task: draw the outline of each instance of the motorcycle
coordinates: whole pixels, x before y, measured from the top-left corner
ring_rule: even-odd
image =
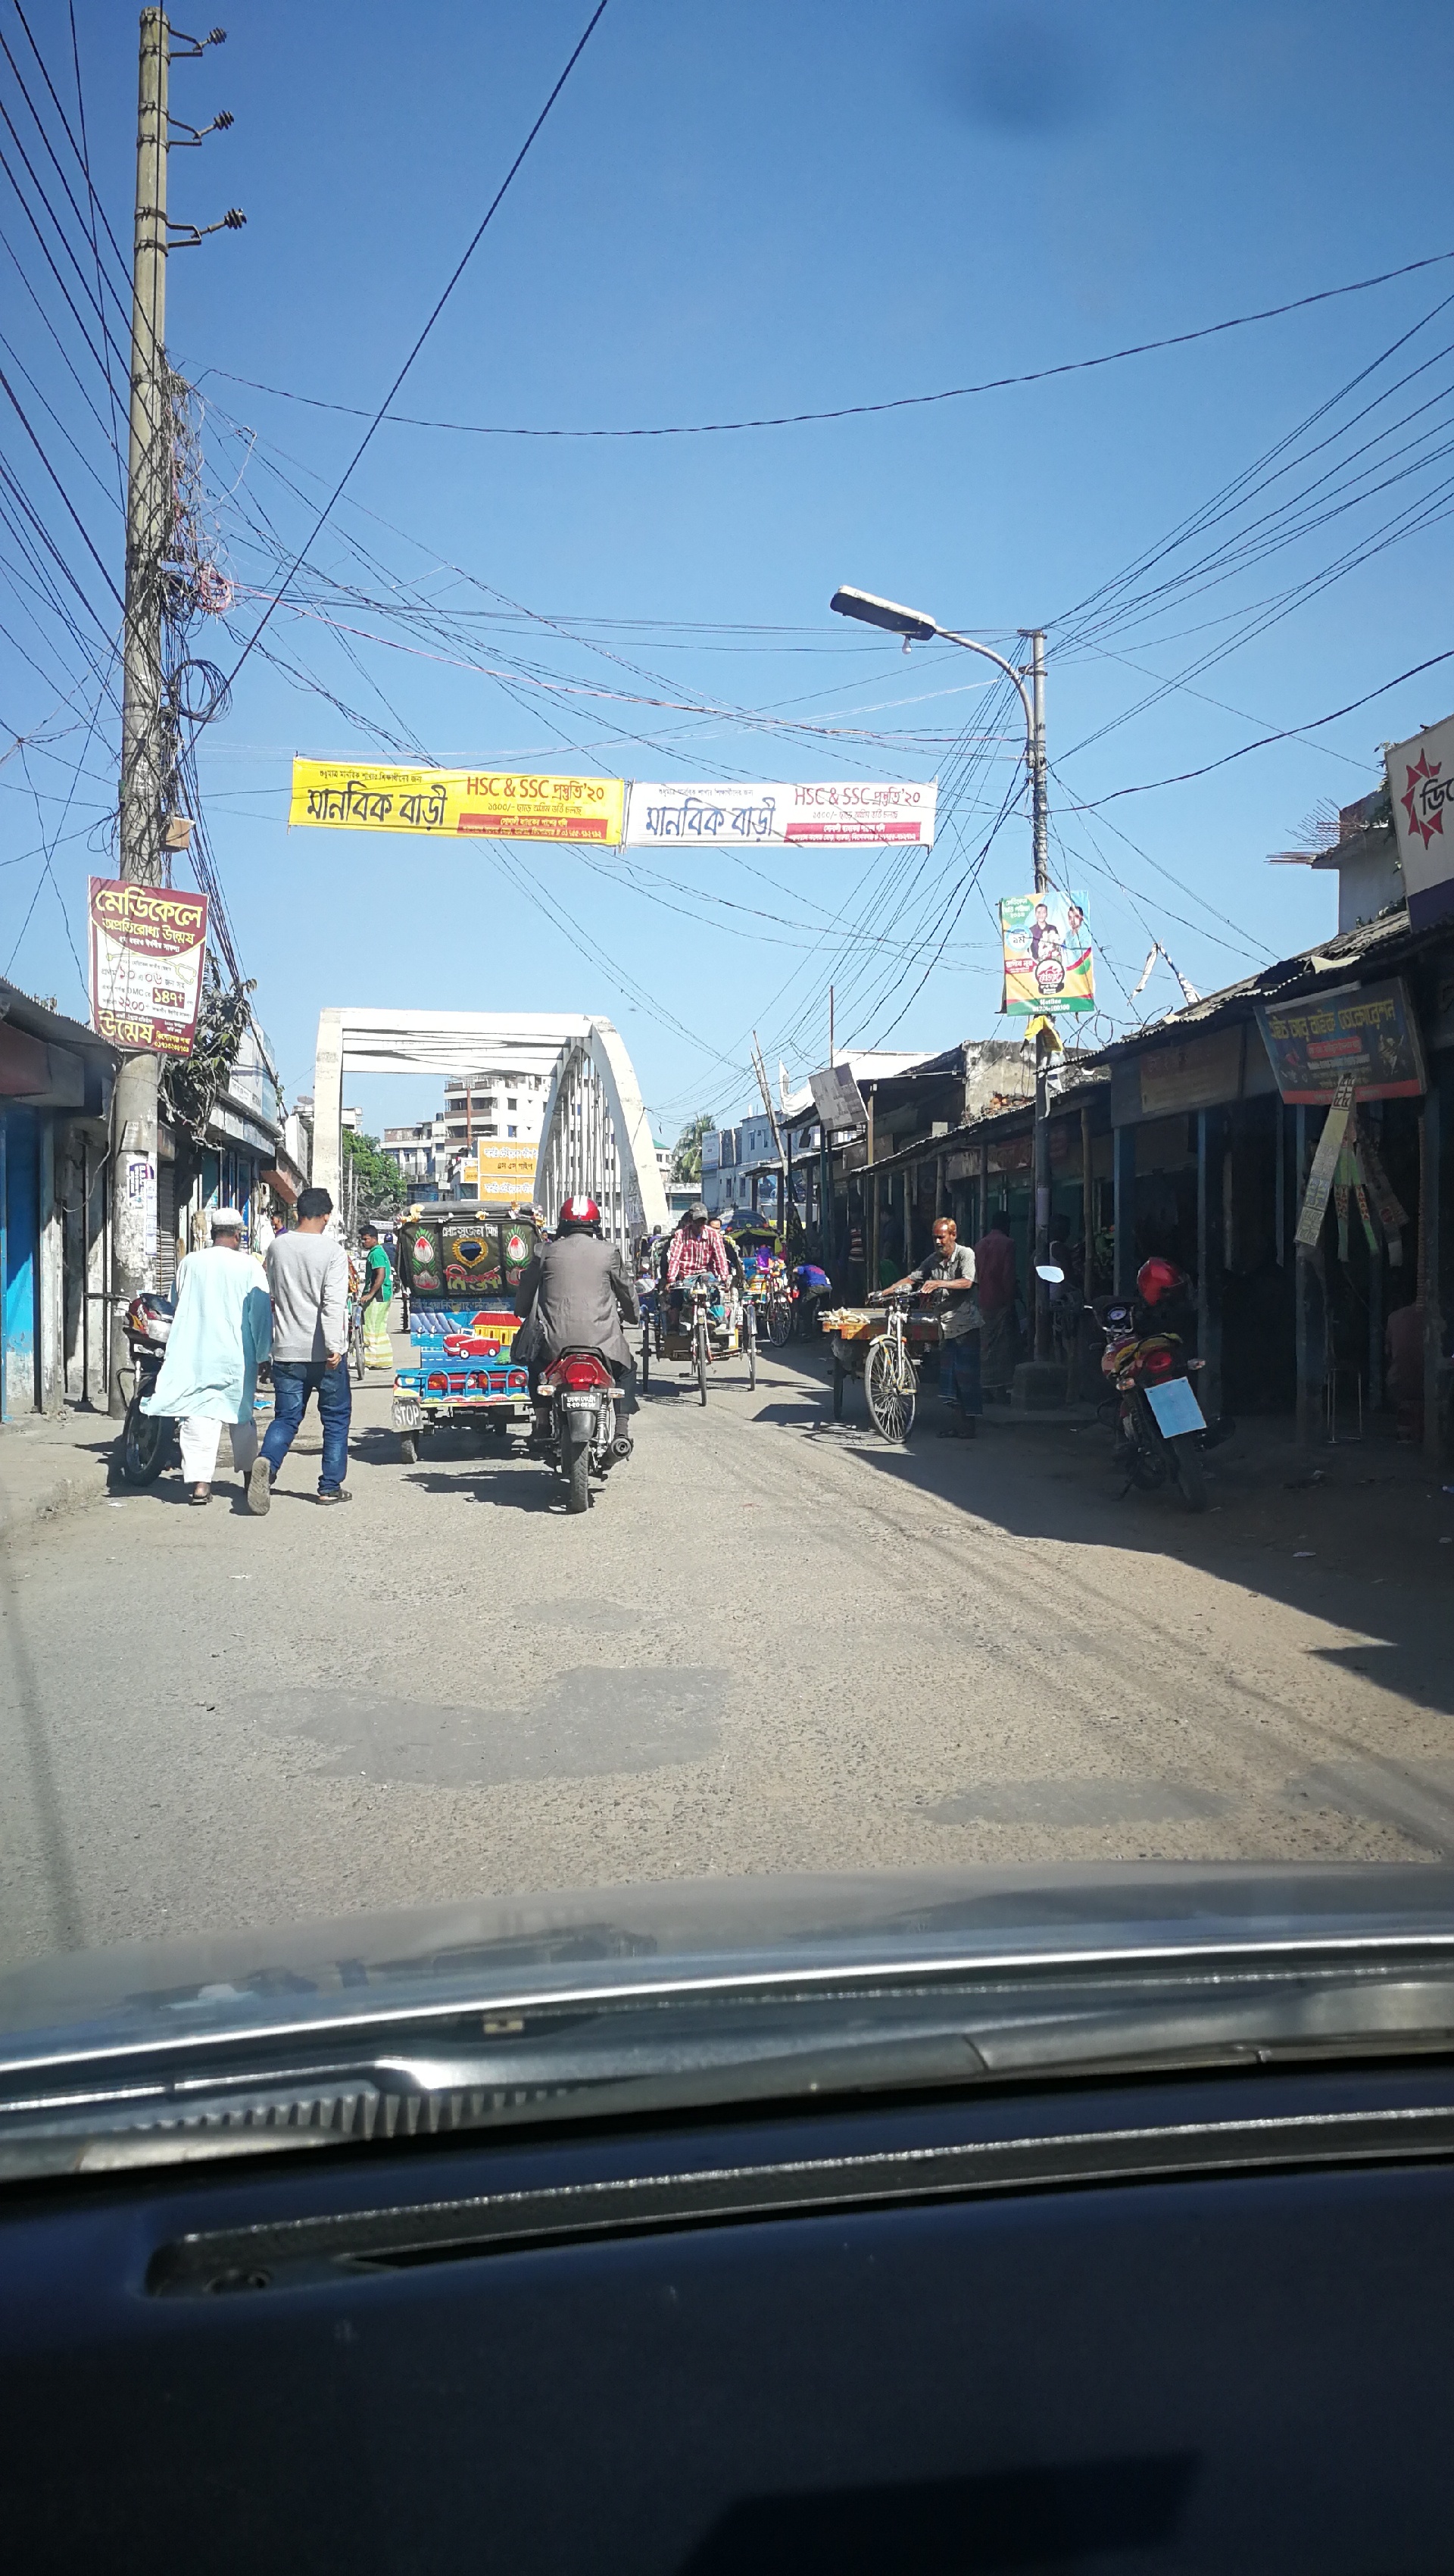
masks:
[[[1115,1434],[1129,1485],[1156,1491],[1172,1479],[1187,1510],[1197,1514],[1207,1509],[1208,1497],[1203,1457],[1207,1426],[1190,1379],[1206,1365],[1200,1359],[1188,1358],[1177,1333],[1146,1330],[1133,1307],[1113,1301],[1101,1318],[1107,1344],[1100,1366],[1120,1399]]]
[[[148,1290],[134,1297],[126,1308],[125,1327],[134,1380],[133,1390],[123,1425],[117,1458],[124,1481],[140,1487],[152,1483],[161,1475],[172,1453],[176,1423],[168,1416],[143,1413],[142,1400],[153,1393],[159,1377],[174,1315],[172,1300]]]
[[[552,1466],[564,1477],[567,1488],[566,1511],[572,1515],[590,1508],[590,1476],[604,1477],[611,1467],[632,1455],[632,1440],[616,1428],[617,1384],[604,1360],[594,1351],[566,1351],[540,1371],[538,1396],[550,1406],[550,1425],[546,1453]]]
[[[1190,1380],[1206,1366],[1202,1359],[1187,1356],[1181,1336],[1157,1319],[1154,1306],[1160,1297],[1181,1291],[1187,1283],[1173,1265],[1156,1260],[1143,1265],[1137,1284],[1154,1274],[1147,1292],[1130,1299],[1103,1300],[1083,1309],[1097,1320],[1106,1343],[1099,1366],[1117,1396],[1115,1446],[1129,1486],[1155,1492],[1172,1482],[1189,1512],[1202,1513],[1209,1505],[1203,1454],[1234,1427],[1225,1416],[1209,1427]],[[1064,1285],[1064,1271],[1057,1265],[1037,1265],[1037,1275],[1054,1289]]]

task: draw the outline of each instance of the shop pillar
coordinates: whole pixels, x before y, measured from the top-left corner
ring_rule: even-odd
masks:
[[[1222,1293],[1225,1261],[1223,1171],[1226,1148],[1226,1115],[1224,1111],[1204,1109],[1197,1113],[1197,1179],[1198,1351],[1205,1364],[1199,1392],[1208,1421],[1217,1421],[1223,1410],[1222,1377]]]
[[[1323,1290],[1316,1253],[1295,1246],[1295,1324],[1296,1436],[1299,1447],[1308,1447],[1320,1436],[1325,1367],[1325,1331]],[[1308,1114],[1301,1105],[1295,1109],[1293,1212],[1301,1210],[1309,1166]]]
[[[1116,1298],[1127,1298],[1133,1293],[1135,1274],[1134,1216],[1136,1169],[1136,1129],[1130,1125],[1112,1129],[1114,1263],[1112,1289]]]
[[[1424,1308],[1424,1372],[1423,1445],[1426,1458],[1435,1465],[1443,1461],[1446,1324],[1451,1298],[1446,1241],[1454,1209],[1443,1186],[1443,1163],[1450,1139],[1454,1139],[1454,1061],[1445,1053],[1435,1059],[1423,1105],[1420,1150],[1419,1275]]]

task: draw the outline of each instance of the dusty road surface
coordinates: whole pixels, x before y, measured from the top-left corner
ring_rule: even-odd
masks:
[[[0,1956],[497,1892],[690,1875],[988,1860],[1178,1857],[1424,1858],[1454,1846],[1454,1702],[1448,1650],[1454,1497],[1346,1462],[1315,1486],[1219,1457],[1212,1512],[1196,1521],[1162,1498],[1116,1498],[1102,1435],[991,1429],[972,1445],[937,1441],[932,1403],[908,1453],[888,1450],[864,1427],[858,1398],[834,1427],[818,1360],[771,1354],[754,1395],[725,1368],[702,1411],[680,1370],[661,1371],[642,1403],[635,1455],[585,1519],[567,1519],[547,1472],[460,1435],[401,1466],[382,1388],[357,1397],[350,1506],[315,1507],[316,1456],[295,1451],[265,1520],[243,1514],[229,1473],[206,1512],[187,1508],[178,1479],[52,1525],[10,1547],[0,1570]]]

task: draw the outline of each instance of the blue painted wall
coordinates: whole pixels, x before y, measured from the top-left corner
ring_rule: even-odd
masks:
[[[36,1409],[36,1365],[39,1201],[38,1180],[39,1119],[35,1110],[12,1106],[0,1111],[0,1290],[4,1293],[0,1314],[0,1416],[9,1419]]]

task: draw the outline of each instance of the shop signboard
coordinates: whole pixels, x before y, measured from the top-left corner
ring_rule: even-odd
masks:
[[[1258,1004],[1257,1017],[1282,1099],[1291,1105],[1328,1106],[1345,1076],[1351,1076],[1358,1101],[1422,1096],[1427,1082],[1415,1010],[1403,979],[1395,978],[1376,984],[1349,984],[1283,1004]]]
[[[1061,1012],[1081,1014],[1095,1010],[1093,956],[1084,895],[1050,890],[1001,900],[999,907],[1003,955],[1002,1012],[1025,1019]]]
[[[121,1047],[183,1057],[192,1055],[207,935],[208,897],[132,882],[92,877],[88,880],[92,1024],[99,1034]]]
[[[844,782],[728,784],[630,782],[624,839],[629,847],[688,845],[729,849],[757,846],[869,846],[877,844],[933,846],[938,782],[891,783],[862,780]]]
[[[847,1062],[822,1069],[809,1075],[809,1087],[824,1132],[830,1135],[846,1132],[865,1132],[867,1127],[867,1108],[850,1066]]]
[[[1454,822],[1448,819],[1449,801],[1454,795],[1454,719],[1453,715],[1411,739],[1386,747],[1386,761],[1396,845],[1403,874],[1411,927],[1420,928],[1454,911]]]
[[[625,787],[621,779],[479,770],[451,770],[294,758],[289,826],[606,845],[621,843]]]

